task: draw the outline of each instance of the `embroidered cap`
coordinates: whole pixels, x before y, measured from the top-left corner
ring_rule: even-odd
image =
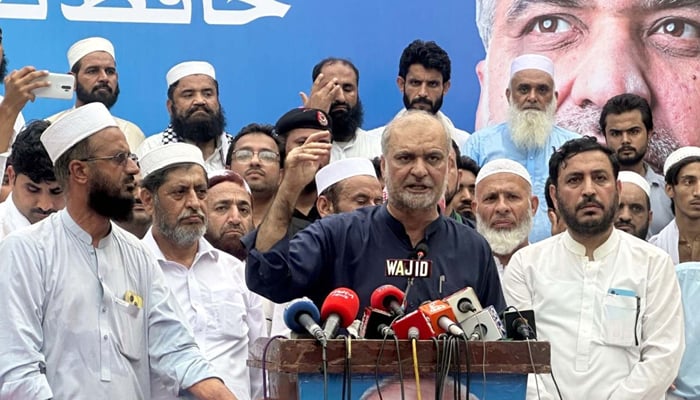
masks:
[[[531,187],[532,185],[531,178],[529,172],[518,162],[508,159],[497,159],[488,162],[481,168],[476,178],[475,183],[478,187],[479,182],[492,175],[499,173],[509,173],[517,175],[523,178]]]
[[[182,142],[178,142],[154,148],[148,151],[141,156],[139,161],[142,175],[144,179],[150,174],[168,166],[181,163],[191,163],[200,165],[206,170],[204,161],[201,150],[197,146]]]
[[[216,76],[214,67],[210,63],[203,61],[185,61],[174,66],[166,73],[166,80],[168,87],[175,83],[184,77],[192,75],[202,74],[210,77],[216,81]]]
[[[678,149],[671,153],[667,158],[664,164],[663,171],[665,177],[669,170],[676,164],[682,161],[687,158],[692,157],[700,157],[700,147],[690,146],[686,146]]]
[[[640,188],[646,193],[647,197],[650,197],[650,186],[644,177],[635,172],[629,171],[620,171],[618,175],[618,181],[625,183],[630,183],[634,184]]]
[[[102,103],[94,102],[74,109],[64,114],[49,126],[42,134],[40,139],[51,159],[54,164],[58,158],[75,145],[82,140],[100,131],[109,127],[118,127],[117,123],[108,110]]]
[[[529,69],[536,69],[547,73],[552,77],[554,77],[554,65],[551,59],[545,56],[537,54],[526,54],[515,58],[511,64],[510,75],[511,79],[518,72]]]
[[[347,158],[341,160],[335,161],[322,168],[316,173],[315,178],[317,189],[317,193],[323,193],[329,187],[343,180],[356,176],[371,176],[377,178],[373,164],[369,159],[361,158]]]
[[[89,37],[81,40],[73,44],[68,50],[67,55],[68,63],[71,70],[75,64],[88,54],[93,52],[102,51],[108,53],[115,59],[115,51],[111,42],[105,38],[99,37]]]

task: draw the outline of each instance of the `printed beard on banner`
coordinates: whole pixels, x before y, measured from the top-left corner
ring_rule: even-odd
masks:
[[[188,24],[192,22],[192,0],[164,0],[147,2],[147,0],[128,0],[129,7],[105,6],[106,0],[86,0],[80,5],[61,4],[61,11],[66,19],[72,21],[112,22],[162,24]],[[262,17],[276,17],[283,18],[292,6],[275,0],[202,0],[203,12],[203,18],[206,23],[212,25],[243,25]],[[48,0],[37,0],[35,4],[29,4],[25,1],[0,0],[0,14],[3,18],[33,20],[46,20],[48,13]],[[248,4],[248,8],[242,8],[241,3]],[[152,3],[160,4],[156,8]]]

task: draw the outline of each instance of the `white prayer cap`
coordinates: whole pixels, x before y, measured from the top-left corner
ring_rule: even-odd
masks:
[[[529,172],[518,162],[508,159],[496,159],[486,163],[480,170],[476,178],[475,183],[478,187],[479,182],[492,175],[499,173],[507,173],[514,174],[523,178],[531,186],[533,186]]]
[[[69,49],[67,53],[67,57],[70,68],[72,69],[75,64],[81,59],[88,54],[98,51],[106,52],[115,58],[115,52],[112,43],[107,39],[99,37],[89,37],[81,40],[73,44]]]
[[[66,113],[51,124],[42,134],[40,139],[51,159],[54,164],[58,158],[75,145],[82,140],[100,131],[109,127],[118,127],[117,123],[108,110],[102,103],[94,102],[74,109]]]
[[[190,163],[197,164],[206,169],[201,150],[197,147],[187,143],[179,142],[165,145],[154,148],[148,151],[142,155],[139,160],[141,172],[143,179],[152,173],[171,165],[182,163]]]
[[[315,178],[317,189],[317,193],[321,194],[329,187],[343,180],[351,177],[364,175],[376,177],[375,169],[371,161],[365,158],[348,158],[335,161],[320,169],[316,174]]]
[[[518,72],[524,70],[533,69],[540,70],[547,73],[552,77],[554,77],[554,65],[551,59],[545,56],[537,54],[525,54],[516,58],[512,61],[510,75],[511,79]]]
[[[214,67],[210,63],[203,61],[186,61],[178,64],[172,67],[166,74],[166,79],[168,87],[170,86],[184,77],[197,74],[203,74],[209,76],[216,81],[215,71]]]
[[[686,146],[678,149],[671,153],[667,158],[664,164],[663,171],[665,177],[669,170],[676,164],[682,161],[687,158],[692,157],[700,157],[700,147],[690,146]]]
[[[209,181],[208,184],[209,188],[213,187],[220,183],[227,181],[243,186],[247,193],[252,196],[252,192],[249,186],[243,177],[239,174],[234,171],[225,169],[220,169],[212,172],[208,174]]]
[[[644,177],[635,172],[629,171],[620,171],[618,175],[618,181],[625,183],[631,183],[636,185],[642,189],[646,193],[647,197],[650,197],[650,191],[651,189],[649,184]]]

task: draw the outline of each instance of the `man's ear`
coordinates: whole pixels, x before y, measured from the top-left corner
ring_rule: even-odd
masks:
[[[10,186],[14,186],[16,178],[16,175],[13,167],[11,166],[13,165],[8,165],[5,173],[8,177],[8,181],[10,185]]]
[[[330,201],[323,195],[322,195],[317,198],[316,205],[318,211],[321,218],[325,217],[334,213],[333,207]]]
[[[141,188],[139,196],[143,205],[144,208],[148,214],[152,216],[153,215],[154,207],[155,207],[154,202],[154,198],[153,193],[148,190],[144,188]]]
[[[404,93],[405,79],[400,76],[398,76],[396,82],[397,86],[402,94]]]
[[[171,110],[172,106],[172,101],[169,99],[167,99],[166,102],[166,109],[169,115],[172,116]]]
[[[82,185],[86,185],[88,181],[88,177],[89,167],[87,163],[76,160],[71,160],[68,165],[69,175],[69,181],[74,181]]]

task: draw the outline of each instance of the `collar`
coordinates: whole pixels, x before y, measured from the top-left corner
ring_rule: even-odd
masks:
[[[60,218],[63,224],[75,237],[86,245],[92,247],[92,239],[91,235],[76,223],[69,214],[66,207],[58,212]],[[110,221],[110,229],[107,235],[99,241],[97,248],[101,249],[107,247],[112,242],[114,229],[112,225],[112,221]]]
[[[205,239],[202,236],[198,241],[197,252],[193,260],[192,269],[196,265],[198,261],[204,257],[209,257],[215,262],[217,262],[219,258],[219,251],[215,248]],[[142,241],[150,250],[153,255],[159,263],[171,262],[164,255],[153,236],[152,226],[143,237]]]
[[[379,219],[393,231],[396,236],[410,245],[412,244],[407,234],[404,226],[401,222],[391,215],[388,211],[387,205],[383,204],[378,212]],[[429,241],[432,236],[436,233],[447,219],[442,214],[438,214],[438,217],[427,225],[424,231],[423,240]]]
[[[616,229],[612,229],[612,232],[606,241],[593,251],[593,256],[595,261],[603,258],[617,249],[620,241],[620,232]],[[567,250],[581,257],[586,257],[586,249],[582,244],[573,239],[568,230],[567,230],[561,234],[563,243]]]
[[[644,165],[646,172],[644,176],[645,180],[651,184],[649,185],[656,186],[665,187],[665,178],[661,175],[655,172],[651,166],[648,163],[644,162]]]

